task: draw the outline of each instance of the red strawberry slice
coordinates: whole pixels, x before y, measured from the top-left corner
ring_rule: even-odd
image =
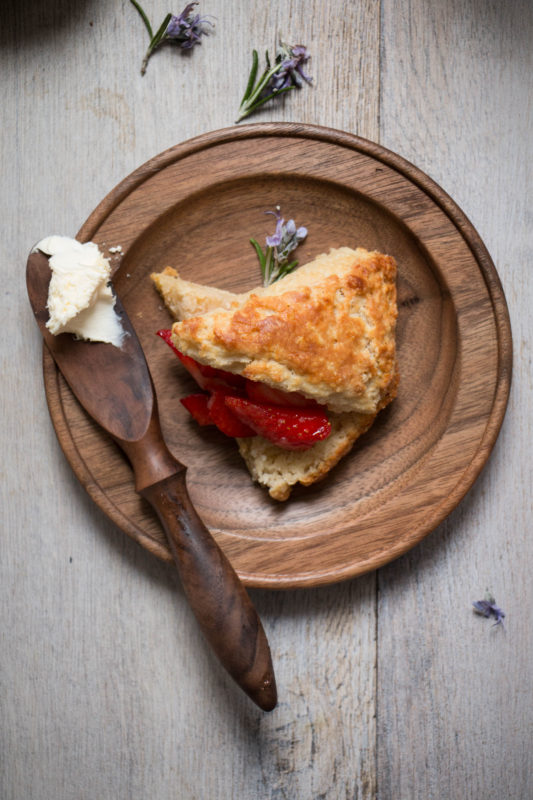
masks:
[[[201,393],[196,393],[180,399],[180,401],[187,410],[198,423],[201,426],[214,425],[208,407],[209,395]]]
[[[228,384],[217,376],[217,377],[208,373],[207,370],[214,369],[201,364],[192,358],[176,350],[176,354],[180,361],[196,382],[201,389],[208,390],[216,389],[223,387],[228,388]]]
[[[244,423],[257,433],[277,445],[288,450],[300,450],[307,449],[317,442],[327,438],[331,431],[331,425],[324,411],[312,409],[299,409],[269,405],[260,405],[239,397],[227,395],[225,399],[226,406]]]
[[[225,434],[231,437],[237,437],[242,438],[255,436],[256,432],[236,415],[232,411],[225,402],[231,397],[224,392],[213,392],[208,402],[208,409],[212,420],[219,429]],[[236,396],[231,399],[239,399]]]
[[[319,409],[323,408],[315,401],[307,398],[302,394],[298,392],[286,392],[282,390],[271,387],[263,383],[256,381],[252,381],[247,379],[245,385],[247,397],[253,402],[261,404],[275,405],[284,407],[291,406],[303,408],[312,408]]]
[[[172,331],[169,329],[161,329],[157,331],[157,335],[161,337],[174,352],[177,356],[179,352],[173,343],[171,337]]]
[[[202,389],[209,390],[226,389],[230,388],[235,389],[242,389],[246,380],[241,376],[203,364],[188,356],[179,351],[172,342],[171,334],[171,330],[166,329],[162,329],[156,332],[171,348],[187,370]]]

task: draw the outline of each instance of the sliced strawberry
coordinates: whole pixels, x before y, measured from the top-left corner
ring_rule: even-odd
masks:
[[[280,447],[289,450],[307,449],[317,442],[327,438],[331,431],[331,425],[324,411],[312,409],[299,409],[254,403],[243,398],[227,395],[225,399],[226,406],[244,423],[257,433]]]
[[[201,393],[196,393],[180,399],[180,401],[187,410],[198,423],[201,426],[214,425],[208,407],[209,395]]]
[[[191,357],[184,354],[176,350],[176,354],[179,359],[185,368],[195,380],[199,387],[205,390],[212,390],[223,387],[228,388],[227,383],[213,375],[206,374],[207,370],[215,369],[201,364]]]
[[[281,406],[285,407],[289,406],[320,409],[322,408],[316,401],[307,398],[302,394],[298,392],[286,392],[282,390],[271,387],[263,383],[256,381],[252,381],[247,379],[245,385],[246,394],[251,401],[256,403]]]
[[[226,399],[231,397],[224,392],[213,392],[208,402],[208,409],[212,420],[219,429],[228,436],[242,438],[255,436],[256,432],[244,422],[235,414],[231,410],[226,403]],[[241,398],[233,397],[236,400]]]
[[[157,331],[157,335],[161,337],[167,344],[178,356],[179,352],[173,343],[171,338],[172,332],[170,329],[161,329]]]
[[[172,342],[171,334],[171,330],[166,329],[162,329],[156,332],[171,348],[184,366],[202,389],[215,391],[219,389],[242,389],[246,380],[241,376],[203,364],[188,356],[179,351]]]

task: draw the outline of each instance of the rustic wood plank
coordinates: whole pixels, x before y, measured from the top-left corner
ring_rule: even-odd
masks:
[[[142,82],[137,75],[145,33],[128,2],[99,4],[25,1],[1,4],[0,55],[6,86],[2,132],[4,190],[0,202],[5,233],[0,244],[6,279],[0,302],[6,333],[2,343],[2,508],[3,526],[0,673],[2,700],[0,794],[10,800],[57,798],[231,797],[498,798],[522,799],[532,795],[531,736],[532,637],[527,612],[531,602],[531,543],[526,534],[531,514],[530,280],[527,191],[531,184],[531,5],[521,0],[511,4],[384,2],[381,40],[378,4],[202,2],[201,10],[218,16],[217,33],[187,60],[168,50],[157,55]],[[316,88],[300,92],[254,119],[294,120],[333,125],[382,142],[429,172],[454,198],[478,227],[499,269],[510,305],[515,341],[515,379],[506,423],[489,465],[464,503],[424,544],[380,574],[379,667],[375,676],[375,575],[327,589],[284,594],[251,593],[272,640],[282,706],[264,718],[241,699],[204,646],[170,567],[151,557],[119,533],[89,500],[63,459],[50,424],[42,390],[40,342],[24,296],[23,268],[30,245],[52,229],[72,235],[107,191],[148,157],[190,136],[233,123],[252,46],[272,45],[277,27],[310,45]],[[471,614],[470,605],[489,586],[507,613],[504,631]],[[379,772],[374,769],[376,691],[378,684]],[[382,49],[381,129],[378,124],[380,40]],[[162,18],[168,6],[154,1],[153,18]]]
[[[60,451],[50,424],[42,390],[41,345],[25,296],[22,273],[29,248],[44,234],[54,231],[72,235],[103,196],[123,177],[156,153],[193,135],[232,124],[244,83],[252,47],[273,46],[277,29],[309,45],[317,89],[306,89],[256,119],[297,120],[333,125],[376,140],[378,133],[379,63],[379,5],[371,0],[358,4],[306,2],[202,2],[201,11],[217,17],[217,32],[188,58],[168,49],[155,56],[144,79],[137,74],[145,42],[143,26],[126,0],[100,4],[26,1],[2,4],[1,58],[5,80],[3,145],[5,190],[0,200],[6,234],[0,243],[6,278],[0,306],[9,334],[3,340],[3,483],[2,634],[2,760],[0,795],[10,800],[121,798],[155,798],[282,797],[373,798],[375,793],[375,575],[327,589],[290,594],[252,593],[272,644],[282,705],[264,718],[233,687],[205,647],[171,569],[122,535],[96,508],[74,478]],[[161,20],[169,7],[161,0],[150,4],[153,19]]]
[[[510,798],[517,800],[533,796],[531,749],[533,726],[531,686],[533,675],[533,634],[527,611],[533,599],[530,576],[533,553],[529,532],[531,511],[531,396],[529,375],[531,273],[525,265],[532,254],[527,196],[532,184],[531,105],[533,95],[531,44],[533,25],[532,4],[459,3],[431,4],[416,1],[384,4],[381,118],[381,142],[417,163],[442,185],[462,207],[482,235],[494,259],[507,293],[515,341],[514,385],[503,431],[487,468],[462,505],[422,545],[379,573],[378,675],[378,793],[380,798]],[[488,587],[507,613],[503,630],[472,614],[471,602],[483,597]]]

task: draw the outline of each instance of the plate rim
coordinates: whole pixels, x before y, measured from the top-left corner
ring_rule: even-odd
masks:
[[[379,160],[399,173],[427,194],[453,223],[472,253],[485,282],[490,299],[497,339],[497,364],[493,402],[485,428],[472,458],[451,492],[410,536],[404,536],[399,544],[388,548],[372,557],[324,572],[300,573],[280,580],[280,575],[273,576],[237,571],[247,586],[275,589],[302,588],[337,583],[377,569],[405,553],[437,527],[460,502],[473,485],[488,460],[501,428],[507,407],[511,383],[513,358],[512,335],[508,306],[500,279],[489,252],[474,226],[452,198],[429,176],[405,158],[377,143],[350,133],[322,126],[299,123],[281,123],[271,122],[234,126],[205,133],[166,149],[141,165],[115,186],[100,202],[81,227],[76,236],[80,241],[88,241],[122,201],[145,181],[179,159],[225,142],[260,137],[287,137],[319,140],[346,147]],[[56,407],[49,402],[54,389],[60,397],[60,373],[47,349],[43,343],[43,371],[48,408],[59,443],[73,471],[93,500],[118,527],[159,558],[170,562],[171,556],[158,542],[133,524],[98,485],[80,453],[62,414],[62,404]]]

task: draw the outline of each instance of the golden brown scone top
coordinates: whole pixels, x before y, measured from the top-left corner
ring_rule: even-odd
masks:
[[[178,349],[203,363],[234,372],[287,391],[298,391],[327,405],[333,411],[357,411],[361,413],[375,413],[394,397],[398,380],[395,349],[396,299],[396,264],[392,257],[362,249],[341,248],[320,256],[267,288],[243,295],[239,308],[218,309],[174,323],[172,330],[174,342]]]

